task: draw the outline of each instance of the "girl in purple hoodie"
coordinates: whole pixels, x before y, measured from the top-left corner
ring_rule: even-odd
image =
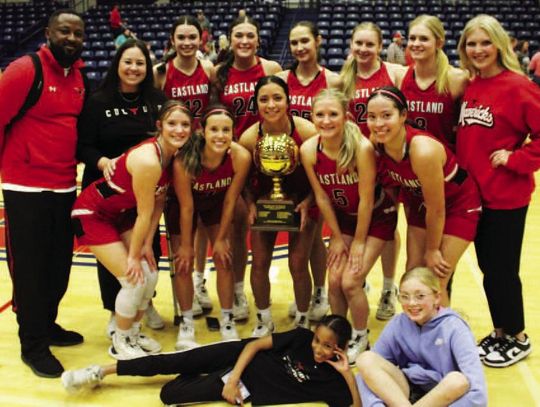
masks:
[[[441,292],[439,280],[429,268],[419,267],[409,271],[401,278],[398,298],[403,308],[403,313],[395,316],[387,325],[381,334],[372,351],[364,352],[358,357],[356,364],[359,370],[357,381],[364,407],[381,406],[434,406],[470,407],[487,406],[487,394],[484,375],[473,335],[467,323],[454,311],[440,306]]]

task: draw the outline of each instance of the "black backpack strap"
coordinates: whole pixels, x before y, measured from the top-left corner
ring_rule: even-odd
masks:
[[[37,53],[29,53],[28,55],[31,59],[34,66],[34,79],[25,101],[22,106],[17,115],[13,118],[9,124],[10,127],[17,121],[23,117],[30,108],[36,104],[40,97],[42,92],[44,83],[43,78],[42,64]]]

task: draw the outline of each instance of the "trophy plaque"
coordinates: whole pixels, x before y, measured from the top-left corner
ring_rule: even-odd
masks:
[[[286,134],[273,135],[271,134],[265,134],[257,143],[255,148],[254,157],[255,164],[262,173],[268,176],[272,177],[273,188],[269,195],[256,201],[257,218],[251,228],[260,231],[300,231],[300,216],[295,210],[296,205],[293,200],[286,197],[282,190],[281,177],[289,174],[293,172],[298,164],[298,147],[292,137]]]

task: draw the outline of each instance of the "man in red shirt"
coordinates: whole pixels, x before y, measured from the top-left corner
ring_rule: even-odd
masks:
[[[120,13],[118,4],[114,4],[109,17],[109,21],[112,33],[115,38],[122,33],[123,29],[124,29],[122,19]]]
[[[73,243],[70,214],[76,195],[76,163],[77,119],[83,106],[85,89],[80,68],[84,65],[79,58],[82,51],[84,34],[84,21],[75,11],[63,9],[51,14],[45,33],[48,43],[37,52],[43,75],[43,86],[38,100],[20,119],[13,121],[22,107],[31,88],[35,74],[34,64],[29,56],[23,56],[8,66],[0,82],[0,149],[2,188],[5,204],[6,240],[8,263],[13,282],[13,308],[17,315],[22,360],[40,377],[59,377],[65,369],[49,350],[49,346],[67,346],[82,343],[84,338],[78,333],[65,330],[56,323],[59,304],[67,288],[72,259]]]

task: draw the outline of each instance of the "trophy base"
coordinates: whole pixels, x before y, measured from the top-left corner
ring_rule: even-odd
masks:
[[[252,230],[263,231],[285,231],[298,232],[300,229],[300,214],[294,211],[296,204],[291,200],[281,200],[259,199],[256,203],[257,217],[255,222],[251,227]]]

